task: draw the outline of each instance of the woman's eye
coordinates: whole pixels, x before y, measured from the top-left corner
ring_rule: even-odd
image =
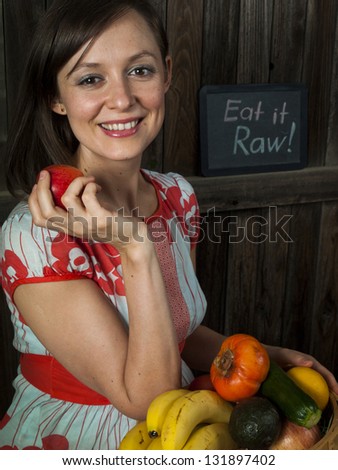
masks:
[[[144,77],[155,73],[155,69],[153,67],[145,66],[139,66],[141,67],[137,67],[133,68],[130,72],[130,75],[133,75],[139,77]]]
[[[101,77],[95,76],[88,76],[81,78],[79,81],[79,85],[84,86],[90,86],[94,85],[98,83],[102,80]]]

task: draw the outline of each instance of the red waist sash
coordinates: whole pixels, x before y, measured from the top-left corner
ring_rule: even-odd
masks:
[[[107,405],[111,403],[107,398],[91,389],[78,380],[61,365],[54,357],[34,354],[21,354],[20,361],[21,370],[22,374],[33,386],[54,398],[65,401],[87,405]]]

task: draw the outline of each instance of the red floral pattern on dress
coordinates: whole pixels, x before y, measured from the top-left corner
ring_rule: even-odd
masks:
[[[5,268],[2,273],[3,283],[4,288],[6,284],[9,286],[15,282],[15,281],[27,278],[28,272],[26,266],[22,263],[21,259],[17,256],[15,252],[9,250],[5,250],[3,260],[3,265]]]
[[[184,191],[178,186],[172,186],[164,193],[168,202],[173,201],[173,212],[176,213],[176,221],[183,234],[189,238],[192,244],[195,244],[198,240],[200,228],[200,220],[197,200],[195,194],[190,192]],[[177,205],[177,201],[179,201],[179,206]]]
[[[52,266],[56,271],[62,274],[68,273],[77,272],[89,277],[92,277],[93,273],[92,267],[87,255],[81,248],[81,246],[77,240],[71,237],[67,237],[63,234],[58,234],[53,241],[51,245],[51,250],[52,254],[57,260],[53,262]]]
[[[120,296],[125,296],[125,291],[122,273],[122,269],[120,256],[117,250],[113,246],[96,244],[92,248],[93,252],[92,261],[94,269],[95,277],[96,282],[102,287],[104,291],[111,295],[116,294]],[[99,261],[95,258],[97,253]]]
[[[22,450],[69,450],[69,443],[66,437],[59,435],[55,434],[42,438],[42,447],[34,446],[28,446],[23,448]],[[17,446],[12,446],[7,445],[0,447],[0,450],[19,450]]]
[[[66,437],[61,435],[54,434],[43,438],[42,441],[44,450],[68,450],[69,448],[69,443]]]

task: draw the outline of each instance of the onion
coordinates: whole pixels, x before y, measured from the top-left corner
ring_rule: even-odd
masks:
[[[280,435],[274,443],[270,448],[272,450],[304,450],[309,449],[321,439],[321,432],[318,424],[308,429],[302,426],[297,425],[287,420],[283,424],[283,426]]]

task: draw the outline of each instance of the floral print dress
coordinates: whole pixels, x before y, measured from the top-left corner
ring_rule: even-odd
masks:
[[[20,202],[9,216],[2,228],[2,285],[8,304],[14,329],[14,346],[21,354],[22,359],[14,384],[15,394],[11,405],[0,423],[0,449],[117,449],[122,438],[136,422],[122,414],[103,397],[79,382],[55,360],[25,323],[13,300],[13,294],[17,286],[24,284],[88,278],[96,282],[118,311],[128,325],[128,312],[119,252],[107,243],[88,242],[33,225],[27,202]],[[190,256],[191,249],[198,242],[199,215],[197,201],[191,185],[180,175],[174,173],[162,174],[142,169],[143,176],[155,187],[158,200],[158,210],[146,220],[158,255],[180,350],[184,348],[184,341],[202,321],[205,313],[206,302],[196,277]],[[187,385],[193,378],[191,371],[182,359],[182,386]]]

